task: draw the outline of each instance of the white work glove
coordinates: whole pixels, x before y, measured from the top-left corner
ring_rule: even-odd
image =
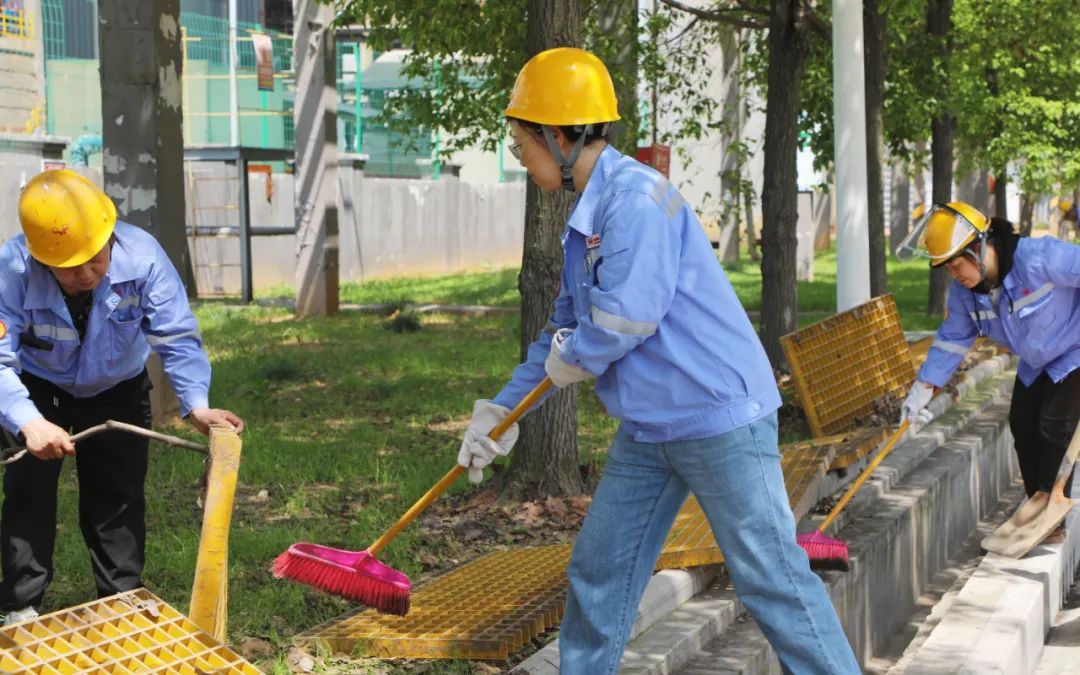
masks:
[[[557,331],[552,339],[550,350],[545,362],[545,371],[556,387],[563,388],[571,384],[593,378],[593,374],[582,368],[564,361],[561,356],[563,345],[568,338],[573,334],[573,330],[564,328]]]
[[[922,426],[928,423],[933,419],[933,415],[926,407],[934,395],[934,386],[917,380],[912,386],[902,406],[901,423],[907,419],[914,427]]]
[[[458,464],[468,469],[469,480],[474,483],[480,483],[483,479],[483,468],[487,466],[498,456],[508,454],[518,438],[519,429],[516,423],[509,427],[496,442],[487,436],[510,412],[509,409],[485,399],[475,401],[472,418],[465,432],[458,458]]]

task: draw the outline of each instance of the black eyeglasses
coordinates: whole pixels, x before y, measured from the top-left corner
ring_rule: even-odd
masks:
[[[524,143],[524,139],[508,146],[509,151],[516,160],[521,161],[522,157],[522,147]],[[538,136],[542,132],[529,130],[527,133],[533,136]]]

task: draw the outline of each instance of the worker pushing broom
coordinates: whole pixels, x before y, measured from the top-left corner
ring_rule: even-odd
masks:
[[[786,672],[847,674],[860,671],[822,581],[810,571],[805,552],[796,543],[795,522],[788,503],[777,442],[777,410],[781,401],[767,356],[718,261],[692,208],[661,174],[612,148],[605,139],[619,116],[612,81],[603,63],[586,50],[558,47],[529,59],[518,76],[506,112],[514,154],[541,190],[573,192],[577,199],[563,235],[564,262],[560,289],[549,321],[508,383],[493,399],[476,401],[455,469],[413,509],[421,508],[465,467],[475,482],[494,458],[509,453],[517,437],[516,420],[551,383],[560,388],[592,379],[610,414],[621,421],[589,512],[576,541],[568,571],[569,589],[560,636],[560,673],[616,673],[640,600],[675,516],[690,492],[706,513],[739,596],[773,646]],[[408,579],[374,559],[385,538],[358,555],[301,543],[276,560],[276,573],[356,598],[381,609],[407,609]]]

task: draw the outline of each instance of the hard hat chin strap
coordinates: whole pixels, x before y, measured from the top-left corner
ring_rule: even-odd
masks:
[[[586,138],[594,131],[594,124],[586,124],[582,130],[570,152],[569,157],[564,157],[553,132],[549,126],[542,126],[542,130],[550,152],[559,165],[562,176],[562,187],[569,192],[576,192],[573,180],[572,170],[584,146]],[[604,123],[601,129],[601,133],[606,133],[609,123]]]
[[[979,233],[974,241],[966,247],[964,253],[970,256],[977,265],[980,273],[980,284],[987,282],[986,271],[986,264],[988,240],[984,233]],[[979,243],[979,250],[977,255],[972,248],[973,243]]]

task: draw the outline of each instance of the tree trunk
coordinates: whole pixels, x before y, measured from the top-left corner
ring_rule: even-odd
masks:
[[[955,127],[955,119],[947,113],[942,111],[932,121],[932,203],[946,203],[952,200],[953,164],[953,150]],[[929,0],[927,12],[929,34],[947,39],[951,32],[951,18],[952,0]],[[943,267],[931,269],[927,313],[933,315],[943,315],[946,307],[946,299],[950,276]],[[944,40],[940,46],[939,58],[947,61],[951,48],[951,40]],[[941,82],[941,86],[947,86],[946,82]]]
[[[513,454],[507,490],[515,495],[534,497],[553,494],[577,494],[583,491],[577,445],[576,389],[572,386],[551,396],[542,407],[522,421],[520,438]],[[550,315],[559,286],[563,261],[561,237],[573,198],[568,192],[545,193],[528,181],[523,256],[520,278],[522,359],[528,346],[540,333]],[[526,49],[529,57],[549,48],[580,45],[580,13],[577,0],[529,0]]]
[[[882,117],[886,63],[887,15],[880,9],[878,0],[863,0],[866,121],[869,265],[871,298],[887,293],[887,286],[883,167],[884,132]]]
[[[612,75],[621,120],[613,125],[608,141],[622,153],[634,156],[638,145],[639,115],[637,104],[638,72],[638,41],[637,37],[638,23],[638,0],[604,0],[599,7],[600,16],[598,22],[603,35],[613,37],[616,48],[607,50],[608,56],[606,63]]]
[[[1004,167],[999,170],[995,176],[995,181],[993,193],[994,203],[994,216],[1000,218],[1007,219],[1007,174]]]
[[[784,367],[785,361],[780,343],[781,336],[794,330],[797,326],[796,249],[797,244],[796,163],[798,124],[802,77],[809,48],[804,26],[799,25],[800,2],[796,0],[774,0],[771,5],[768,42],[769,53],[762,197],[762,286],[761,339],[774,369]]]
[[[1033,224],[1033,217],[1035,202],[1031,195],[1025,193],[1021,199],[1021,205],[1019,225],[1019,234],[1022,236],[1030,236]]]
[[[186,234],[181,100],[182,96],[182,50],[179,27],[180,5],[179,0],[114,0],[100,5],[98,38],[100,69],[103,152],[103,188],[116,204],[119,218],[149,232],[159,243],[180,275],[188,296],[197,294]]]

